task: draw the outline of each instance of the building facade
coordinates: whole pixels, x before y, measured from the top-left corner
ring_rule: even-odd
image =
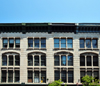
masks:
[[[67,85],[76,85],[78,82],[81,86],[81,78],[85,75],[89,75],[94,77],[98,79],[100,79],[100,55],[99,57],[100,51],[100,24],[98,23],[1,23],[0,26],[0,85],[13,85],[17,86],[18,85],[27,86],[31,85],[35,86],[36,85],[41,86],[41,85],[45,86],[54,81],[55,80],[61,79],[63,81],[63,85],[67,83]]]

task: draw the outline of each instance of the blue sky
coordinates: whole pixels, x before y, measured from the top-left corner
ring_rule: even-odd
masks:
[[[0,23],[38,23],[55,22],[60,23],[58,22],[65,23],[100,23],[100,0],[0,0]]]

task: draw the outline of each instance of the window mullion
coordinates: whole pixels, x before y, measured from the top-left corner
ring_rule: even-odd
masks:
[[[34,66],[34,55],[32,55],[33,59],[33,68]]]
[[[39,66],[41,66],[41,55],[39,55]]]
[[[15,47],[15,38],[13,39],[14,41],[14,49]]]
[[[90,39],[91,41],[91,48],[93,48],[92,43],[92,39]]]
[[[32,76],[33,80],[33,84],[34,82],[34,68],[32,72],[33,74],[33,78]]]
[[[91,56],[91,64],[93,68],[93,56]]]
[[[40,78],[39,82],[41,83],[41,70],[39,70],[39,80]]]
[[[6,84],[8,81],[8,70],[6,70]]]
[[[68,69],[67,67],[66,75],[67,79],[67,84],[68,82]]]
[[[13,69],[13,84],[15,79],[14,78],[15,74],[14,76],[15,72]]]
[[[61,50],[61,38],[59,38],[59,47]]]
[[[87,66],[87,57],[86,59],[87,56],[85,54],[85,66]]]
[[[7,43],[7,48],[9,48],[9,38],[7,38],[8,42]]]
[[[61,67],[61,55],[59,55],[59,64]]]
[[[34,48],[34,37],[33,39],[33,50]]]
[[[15,55],[13,55],[13,66],[15,66]]]

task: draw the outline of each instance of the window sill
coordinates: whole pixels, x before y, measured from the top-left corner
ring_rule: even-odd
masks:
[[[27,50],[48,50],[45,48],[34,48],[31,47],[27,48]]]
[[[22,50],[19,48],[3,48],[0,50]]]
[[[52,50],[75,50],[72,48],[55,48]]]
[[[81,48],[78,50],[100,50],[97,48]]]

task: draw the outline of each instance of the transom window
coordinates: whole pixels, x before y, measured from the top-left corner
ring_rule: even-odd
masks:
[[[20,48],[20,38],[3,38],[3,48]]]
[[[97,38],[91,39],[87,38],[89,39],[85,39],[81,38],[80,41],[80,48],[98,48],[98,42]]]
[[[67,48],[65,47],[69,48],[73,48],[73,43],[72,38],[66,38],[68,39],[64,38],[54,38],[54,48]]]

